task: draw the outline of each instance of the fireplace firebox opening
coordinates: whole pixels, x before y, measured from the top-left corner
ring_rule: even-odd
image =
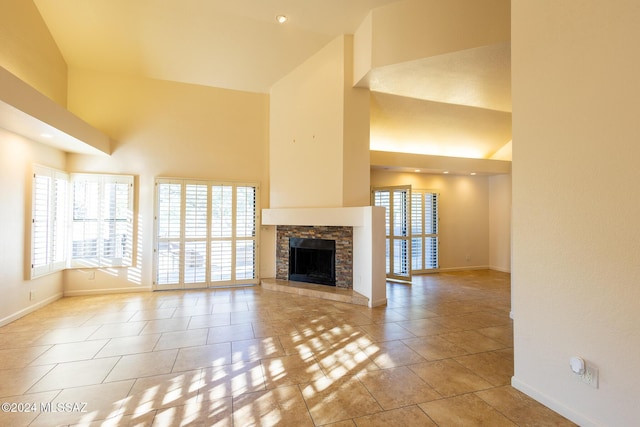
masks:
[[[335,240],[300,238],[289,238],[289,280],[333,286],[336,286],[336,273],[335,264],[336,244]]]

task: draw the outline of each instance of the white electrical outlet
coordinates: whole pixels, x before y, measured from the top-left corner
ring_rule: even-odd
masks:
[[[29,301],[32,301],[36,299],[36,292],[34,291],[30,291],[29,296]]]
[[[581,380],[592,387],[598,389],[598,369],[595,367],[587,365],[584,372],[580,377]]]

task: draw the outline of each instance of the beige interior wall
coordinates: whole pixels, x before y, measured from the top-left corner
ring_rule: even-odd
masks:
[[[369,148],[370,122],[370,91],[365,88],[354,88],[352,84],[353,78],[353,36],[345,36],[344,62],[345,68],[343,82],[344,86],[343,151],[343,163],[342,167],[343,181],[343,197],[342,206],[348,207],[363,206],[369,206],[370,152]]]
[[[435,191],[439,193],[439,231],[440,235],[439,260],[441,270],[458,270],[480,268],[489,268],[489,178],[481,176],[462,176],[391,172],[382,170],[371,170],[371,186],[376,187],[406,185],[411,185],[415,189],[422,189]]]
[[[640,87],[638,83],[640,26],[640,3],[630,0],[613,1],[585,0],[580,2],[547,0],[530,1],[518,0],[512,3],[513,145],[513,308],[515,332],[515,373],[512,384],[584,426],[633,426],[640,420],[640,367],[640,249],[640,199],[638,195],[640,149],[638,119],[640,108]],[[599,388],[593,388],[576,379],[569,369],[569,358],[578,355],[599,369]]]
[[[489,250],[490,269],[506,272],[511,272],[511,194],[512,190],[511,179],[511,174],[505,174],[503,175],[496,175],[489,178],[490,200],[489,212],[490,214],[489,235],[490,239]]]
[[[71,154],[68,159],[69,171],[132,174],[136,176],[137,194],[137,265],[132,268],[98,272],[95,277],[81,270],[69,270],[65,271],[66,289],[69,293],[103,289],[129,290],[137,287],[148,288],[152,282],[154,177],[176,177],[263,183],[268,180],[267,163],[268,159],[269,95],[234,91],[141,78],[132,78],[83,70],[71,69],[69,83],[69,109],[76,114],[113,138],[113,153],[109,158]],[[261,187],[262,207],[267,207],[269,198],[268,189]]]
[[[32,0],[2,0],[0,16],[0,65],[62,106],[66,106],[67,98],[67,64]]]
[[[365,21],[364,31],[372,36],[370,67],[374,68],[476,47],[510,41],[510,0],[484,0],[480,2],[475,0],[405,0],[377,8],[372,11],[371,23]],[[367,63],[365,55],[358,62],[357,76],[362,76],[368,72],[360,68]]]
[[[3,295],[0,299],[0,326],[61,296],[63,289],[62,272],[54,273],[33,280],[29,280],[30,258],[30,246],[28,239],[31,234],[31,191],[33,164],[40,164],[64,170],[66,161],[63,152],[29,140],[0,128],[0,203],[0,225],[0,291]],[[35,292],[33,299],[29,299],[31,291]]]
[[[338,37],[313,56],[274,85],[270,93],[270,168],[271,208],[316,207],[341,207],[343,202],[343,185],[344,87],[345,37]]]
[[[36,163],[64,169],[67,161],[63,152],[26,139],[0,128],[0,207],[0,224],[0,272],[0,324],[4,324],[41,306],[61,296],[63,288],[62,273],[55,273],[29,281],[30,245],[27,241],[30,234],[32,165]],[[35,6],[31,1],[9,0],[3,1],[0,21],[0,65],[61,105],[66,105],[67,75],[67,66]],[[30,292],[35,292],[31,300]]]

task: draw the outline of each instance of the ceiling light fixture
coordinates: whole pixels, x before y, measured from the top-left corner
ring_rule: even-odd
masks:
[[[415,168],[414,172],[418,173],[422,171],[420,169],[416,169]]]
[[[277,15],[276,17],[276,21],[281,24],[282,24],[288,21],[288,17],[284,15]]]
[[[475,176],[477,174],[475,172],[471,172],[470,174],[471,176]]]
[[[53,136],[51,134],[43,133],[39,135],[42,137],[45,138],[52,138]]]
[[[449,171],[443,171],[443,174],[449,174]]]

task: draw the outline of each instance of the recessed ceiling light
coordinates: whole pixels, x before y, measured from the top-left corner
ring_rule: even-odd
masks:
[[[470,175],[474,176],[477,174],[475,172],[471,172]]]
[[[422,171],[420,169],[416,169],[415,168],[414,172],[418,173]]]
[[[277,15],[276,17],[276,21],[281,24],[282,24],[288,21],[288,17],[284,15]]]
[[[50,134],[46,133],[44,133],[40,134],[41,137],[46,138],[50,138],[54,137]]]
[[[449,174],[449,171],[443,171],[443,174]]]

